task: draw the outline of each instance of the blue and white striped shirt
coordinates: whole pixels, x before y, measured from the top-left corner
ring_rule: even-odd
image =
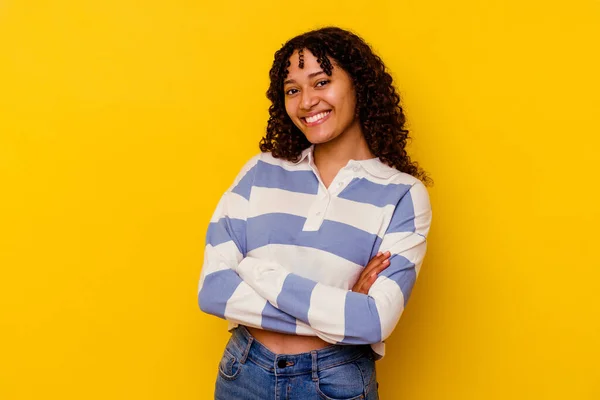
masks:
[[[228,191],[222,197],[212,218],[207,232],[204,262],[199,284],[198,300],[201,310],[228,320],[230,330],[239,324],[291,334],[317,336],[329,343],[348,344],[370,344],[377,354],[384,356],[384,341],[393,331],[406,305],[426,252],[426,240],[431,220],[431,209],[427,189],[418,179],[388,166],[376,158],[358,161],[352,160],[341,169],[328,188],[321,181],[313,159],[313,145],[303,152],[298,163],[275,158],[269,153],[262,153],[252,158],[243,168]],[[380,273],[367,295],[349,291],[370,259],[379,251],[391,251],[390,266]]]

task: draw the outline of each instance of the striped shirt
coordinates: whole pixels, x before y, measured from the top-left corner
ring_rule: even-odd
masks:
[[[198,299],[201,310],[228,320],[230,330],[239,324],[289,334],[316,336],[329,343],[342,344],[369,344],[379,356],[383,357],[385,349],[383,341],[392,333],[406,305],[426,252],[426,240],[431,220],[431,209],[427,189],[418,179],[384,164],[378,158],[357,161],[351,160],[341,169],[328,187],[322,183],[315,165],[312,146],[303,151],[298,163],[275,158],[269,153],[261,153],[246,163],[232,185],[221,198],[208,227],[203,266],[199,284]],[[391,251],[390,266],[380,273],[367,294],[357,293],[350,290],[371,258],[379,252]]]

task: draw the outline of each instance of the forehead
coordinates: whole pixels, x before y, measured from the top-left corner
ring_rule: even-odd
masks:
[[[303,49],[302,54],[296,49],[289,59],[290,65],[288,68],[288,74],[287,78],[291,78],[294,79],[300,77],[309,75],[316,72],[323,71],[323,70],[316,57],[307,49]],[[330,59],[333,67],[332,69],[332,73],[336,70],[334,61]],[[303,64],[303,68],[300,68],[300,62],[302,58]]]

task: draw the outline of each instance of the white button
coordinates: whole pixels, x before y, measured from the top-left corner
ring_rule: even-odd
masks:
[[[321,214],[320,210],[318,213],[317,211],[315,215],[320,216]]]
[[[339,182],[338,185],[339,187],[343,186],[343,182]]]
[[[359,168],[356,166],[355,166],[351,169],[355,172],[358,172]]]

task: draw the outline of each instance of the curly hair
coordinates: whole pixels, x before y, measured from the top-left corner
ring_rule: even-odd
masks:
[[[398,94],[392,84],[392,78],[379,56],[375,55],[367,43],[354,33],[335,27],[328,27],[304,33],[289,40],[275,53],[270,73],[270,85],[266,95],[272,104],[269,108],[269,118],[265,136],[261,139],[259,147],[262,152],[271,152],[274,157],[296,162],[303,151],[311,145],[304,135],[294,124],[285,110],[283,85],[291,64],[290,59],[295,50],[299,52],[299,67],[304,68],[302,52],[305,48],[314,55],[324,72],[331,77],[333,67],[331,59],[351,77],[356,92],[356,107],[355,114],[359,119],[364,137],[372,153],[382,161],[391,167],[420,179],[426,185],[432,185],[430,177],[408,155],[405,148],[409,140],[409,132],[405,127],[405,118]]]

